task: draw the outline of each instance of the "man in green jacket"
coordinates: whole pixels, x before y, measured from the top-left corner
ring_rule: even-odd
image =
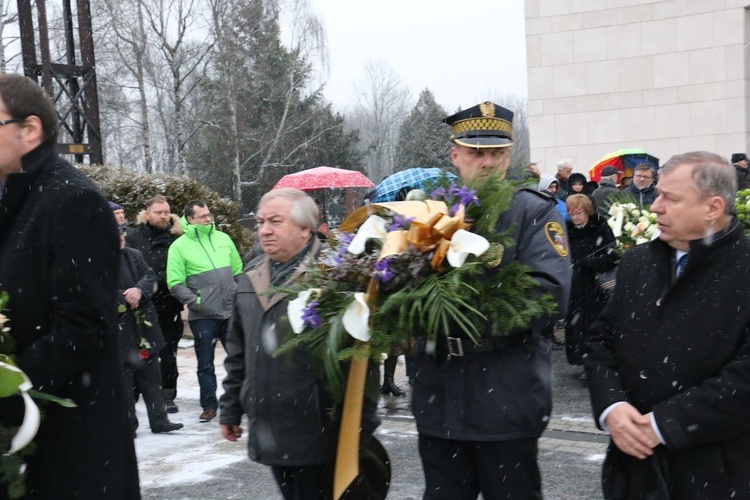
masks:
[[[242,263],[238,251],[229,236],[216,229],[209,209],[203,201],[191,201],[185,207],[182,219],[183,234],[169,248],[167,263],[167,283],[171,294],[189,309],[189,324],[194,337],[194,344],[197,360],[197,374],[200,387],[200,402],[203,410],[199,422],[209,422],[216,416],[218,405],[216,394],[217,385],[214,367],[214,352],[217,339],[224,344],[228,323],[232,311],[236,284],[234,278],[242,272]]]

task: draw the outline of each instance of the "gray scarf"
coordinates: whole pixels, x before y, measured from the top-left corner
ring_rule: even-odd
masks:
[[[270,286],[273,288],[282,285],[287,278],[296,268],[310,250],[313,244],[315,236],[312,234],[307,243],[302,250],[288,261],[278,263],[271,260],[270,273]]]

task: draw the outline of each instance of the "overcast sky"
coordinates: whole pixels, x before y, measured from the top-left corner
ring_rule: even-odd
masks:
[[[383,62],[392,68],[411,93],[415,102],[421,90],[428,87],[442,106],[448,111],[472,106],[493,96],[512,94],[527,97],[527,87],[524,14],[524,0],[382,0],[372,1],[350,0],[311,0],[312,7],[324,24],[327,36],[330,72],[327,78],[325,95],[341,111],[356,103],[354,84],[362,81],[364,64],[369,60]]]

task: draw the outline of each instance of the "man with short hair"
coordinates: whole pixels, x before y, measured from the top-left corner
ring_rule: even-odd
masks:
[[[561,159],[557,165],[557,173],[555,177],[558,182],[558,188],[557,197],[564,201],[565,199],[570,193],[569,177],[573,172],[573,161],[570,159]]]
[[[332,485],[324,483],[324,465],[334,459],[341,417],[341,408],[326,388],[321,372],[313,361],[307,346],[301,344],[285,356],[274,356],[274,350],[291,334],[287,313],[289,294],[282,292],[268,293],[275,287],[292,284],[303,275],[298,266],[306,259],[312,259],[320,252],[321,242],[314,236],[319,223],[316,202],[302,191],[289,188],[271,190],[261,198],[256,214],[258,239],[264,252],[248,264],[247,271],[238,278],[238,290],[231,327],[227,337],[226,378],[223,383],[225,392],[221,399],[221,430],[224,438],[234,443],[242,434],[241,423],[243,412],[248,416],[248,447],[251,460],[270,466],[283,498],[291,500],[329,498]],[[375,412],[378,401],[365,397],[362,424],[362,443],[365,448],[379,422]],[[377,385],[378,365],[370,362],[368,377]],[[355,498],[380,498],[372,495],[363,494]]]
[[[231,315],[236,285],[234,278],[242,272],[242,262],[234,243],[228,235],[216,229],[209,207],[202,201],[190,201],[185,207],[181,225],[184,233],[169,248],[167,262],[167,284],[171,294],[189,309],[188,321],[194,338],[194,344],[197,360],[197,374],[200,387],[200,403],[203,410],[199,418],[199,422],[208,422],[216,417],[218,406],[216,394],[217,386],[214,365],[214,353],[217,340],[224,344],[229,320]]]
[[[594,190],[591,196],[594,203],[599,214],[606,218],[610,215],[608,213],[610,203],[611,203],[609,199],[615,194],[620,192],[617,186],[617,180],[619,173],[615,167],[611,166],[607,166],[602,169],[598,188]]]
[[[140,499],[137,465],[127,407],[117,335],[117,296],[119,261],[119,238],[111,210],[94,183],[56,154],[58,115],[52,100],[36,82],[19,74],[1,73],[0,78],[0,290],[9,296],[7,316],[14,348],[3,342],[0,352],[13,355],[18,367],[30,378],[33,389],[72,400],[77,406],[70,408],[53,403],[44,405],[44,414],[33,442],[36,449],[25,457],[26,498],[89,498]],[[25,415],[20,395],[0,398],[0,422],[7,428],[20,425]],[[1,483],[0,497],[4,497],[6,484]]]
[[[476,499],[480,491],[486,499],[509,498],[541,498],[541,480],[537,461],[538,439],[545,428],[551,412],[550,348],[542,330],[554,317],[542,316],[517,332],[492,332],[480,325],[481,340],[478,346],[456,331],[452,339],[463,347],[459,350],[450,349],[446,338],[441,338],[435,350],[428,352],[424,338],[416,354],[412,407],[419,434],[419,449],[425,476],[425,499]],[[539,294],[551,293],[558,305],[557,317],[564,316],[567,307],[571,278],[571,266],[563,220],[550,196],[535,190],[521,189],[515,194],[508,210],[501,215],[495,229],[499,234],[508,232],[515,244],[506,247],[500,265],[518,261],[530,268]],[[511,156],[513,112],[495,104],[486,102],[446,118],[444,122],[451,126],[450,158],[465,184],[493,174],[506,175]],[[487,269],[488,278],[496,271]]]
[[[138,225],[126,236],[126,244],[130,247],[140,250],[147,264],[157,276],[157,289],[151,298],[157,312],[158,320],[166,344],[159,352],[161,371],[162,390],[167,413],[177,413],[179,409],[175,402],[177,389],[178,370],[176,356],[179,342],[183,335],[184,326],[181,314],[184,306],[170,294],[167,282],[167,261],[168,249],[177,238],[183,234],[179,217],[170,213],[170,206],[165,196],[158,195],[147,201],[145,210],[138,215]]]
[[[635,198],[635,203],[642,209],[648,209],[656,198],[657,194],[654,179],[655,181],[654,169],[649,163],[641,163],[634,168],[633,182],[624,190]]]
[[[738,190],[750,189],[750,167],[746,153],[733,153],[731,159],[737,174]]]
[[[750,444],[750,326],[750,245],[734,213],[736,174],[730,164],[720,155],[699,151],[674,156],[660,168],[657,200],[651,205],[661,233],[657,240],[629,249],[621,259],[613,295],[589,331],[588,354],[584,359],[595,418],[599,426],[610,433],[611,441],[603,467],[604,498],[747,498],[750,491],[750,470],[748,463]]]

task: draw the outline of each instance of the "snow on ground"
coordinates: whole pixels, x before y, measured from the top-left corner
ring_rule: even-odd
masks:
[[[196,361],[192,340],[182,340],[178,352],[178,367],[179,373],[177,403],[180,409],[178,413],[169,415],[170,421],[183,423],[185,427],[180,430],[164,434],[154,434],[150,432],[145,406],[141,400],[135,407],[140,424],[135,442],[142,491],[159,486],[200,482],[211,478],[210,471],[241,461],[248,460],[247,451],[247,443],[244,437],[236,443],[227,442],[221,435],[217,418],[208,423],[200,423],[198,419],[202,410],[199,403],[199,389],[196,373]],[[216,348],[215,362],[218,388],[217,398],[223,393],[221,382],[226,374],[223,364],[225,353],[220,344]]]

